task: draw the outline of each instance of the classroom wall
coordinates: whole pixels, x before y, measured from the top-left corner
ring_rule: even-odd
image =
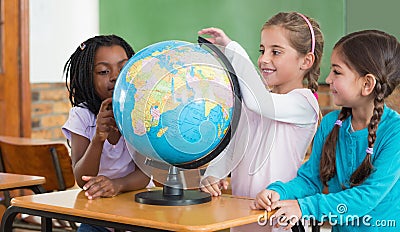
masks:
[[[99,0],[100,18],[100,34],[118,34],[127,40],[137,51],[153,43],[166,40],[182,40],[196,43],[198,30],[207,27],[221,27],[233,39],[241,43],[248,52],[253,62],[256,63],[259,53],[260,30],[263,24],[273,15],[281,11],[298,11],[316,19],[320,24],[325,36],[325,55],[323,56],[321,81],[323,81],[329,69],[329,59],[333,44],[345,33],[345,0],[310,0],[304,1],[282,0],[207,0],[200,1],[190,0],[116,0],[112,1]]]
[[[82,40],[96,33],[94,25],[90,30],[84,18],[85,12],[98,8],[98,22],[92,24],[99,26],[98,30],[102,34],[114,33],[123,36],[137,51],[153,43],[165,40],[176,39],[195,42],[197,38],[197,31],[202,28],[210,26],[217,26],[222,28],[233,38],[243,44],[255,62],[258,55],[259,33],[262,24],[271,16],[277,12],[294,10],[302,12],[319,20],[326,39],[322,77],[319,91],[319,104],[324,115],[335,109],[328,86],[323,84],[329,65],[329,55],[333,45],[342,35],[357,30],[375,28],[381,29],[393,34],[400,38],[397,22],[400,22],[400,14],[394,11],[400,8],[400,1],[396,0],[309,0],[305,1],[281,0],[204,0],[200,2],[192,0],[98,0],[70,0],[69,3],[81,8],[75,10],[61,1],[45,0],[30,0],[31,6],[37,4],[31,11],[37,12],[31,15],[31,49],[32,113],[32,138],[46,138],[65,141],[60,129],[68,116],[68,112],[70,108],[66,90],[60,72],[64,61]],[[400,113],[400,87],[385,102]],[[45,24],[63,20],[59,27]],[[56,55],[65,57],[57,62]],[[68,42],[70,47],[67,52],[64,47]],[[34,16],[41,18],[40,24]],[[78,35],[73,40],[71,35]],[[37,43],[40,38],[44,38],[41,42]],[[34,69],[45,69],[38,72]],[[40,53],[44,56],[34,56]],[[83,25],[78,25],[81,20]],[[58,8],[55,4],[61,4]],[[63,41],[60,37],[67,40]]]
[[[345,16],[346,28],[346,33],[352,32],[365,29],[377,29],[385,31],[395,36],[400,40],[400,32],[398,24],[400,21],[400,16],[399,12],[400,6],[400,1],[396,0],[382,0],[378,1],[374,0],[347,0],[345,6],[346,12]]]
[[[29,0],[29,25],[30,23],[29,47],[30,79],[31,83],[45,83],[64,82],[62,76],[63,66],[74,50],[86,39],[99,33],[99,19],[98,0],[71,0],[65,1],[43,0]]]

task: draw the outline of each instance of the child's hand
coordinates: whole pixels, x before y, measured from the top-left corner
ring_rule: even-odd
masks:
[[[250,205],[251,209],[264,209],[268,211],[270,211],[275,208],[272,207],[272,205],[280,199],[280,195],[276,192],[272,190],[265,189],[263,190],[257,194],[256,198],[251,206]]]
[[[277,210],[271,217],[271,218],[275,218],[279,221],[278,222],[275,226],[277,228],[281,226],[284,227],[285,230],[289,230],[291,227],[295,225],[297,221],[299,221],[302,216],[302,213],[299,205],[297,200],[284,200],[282,201],[278,201],[273,203],[271,207],[273,209],[277,209]]]
[[[207,38],[211,43],[225,47],[227,45],[232,41],[224,32],[224,31],[218,28],[206,28],[201,30],[197,33],[200,35],[204,35],[204,34],[212,36],[212,38]]]
[[[101,141],[105,141],[108,137],[109,133],[115,130],[117,130],[116,124],[113,113],[111,105],[112,101],[112,98],[106,98],[102,103],[100,107],[99,113],[98,113],[96,121],[96,135]]]
[[[209,193],[213,196],[219,196],[222,194],[221,189],[223,188],[226,190],[228,188],[229,182],[224,179],[219,180],[219,179],[212,176],[209,176],[201,180],[201,188],[200,186],[201,191]]]
[[[88,182],[83,186],[83,190],[85,190],[85,196],[87,196],[89,200],[99,197],[111,197],[115,196],[119,193],[119,189],[113,184],[112,180],[107,177],[103,176],[82,176],[82,180]]]

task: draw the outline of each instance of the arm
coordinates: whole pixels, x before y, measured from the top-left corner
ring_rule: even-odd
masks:
[[[306,97],[302,95],[293,96],[292,94],[275,94],[270,92],[270,91],[263,82],[245,50],[236,42],[232,41],[222,30],[215,28],[208,28],[200,31],[199,34],[207,34],[213,37],[208,39],[213,43],[225,47],[225,54],[232,65],[235,71],[239,81],[239,84],[245,105],[251,110],[265,117],[275,120],[289,123],[304,124],[314,124],[318,119],[318,110],[314,110]],[[315,102],[315,108],[318,105],[315,99],[311,99]]]
[[[317,220],[327,219],[324,215],[339,213],[344,219],[348,216],[355,215],[361,217],[367,214],[376,208],[385,198],[392,191],[397,191],[394,187],[399,180],[400,172],[400,158],[400,149],[398,145],[400,138],[400,127],[398,122],[385,122],[392,127],[385,132],[377,130],[381,137],[377,137],[374,149],[374,154],[373,162],[374,170],[364,183],[358,186],[341,190],[327,194],[322,194],[322,184],[319,179],[319,158],[324,139],[332,128],[334,121],[337,117],[337,113],[333,114],[330,113],[324,117],[318,130],[314,141],[313,152],[309,161],[300,168],[297,177],[286,184],[277,182],[270,185],[268,188],[275,191],[280,194],[281,200],[292,199],[296,199],[301,209],[302,215],[311,215],[315,216]],[[346,205],[347,211],[341,214],[338,210],[339,205]],[[340,188],[340,183],[333,183],[338,181],[336,176],[328,182]],[[345,170],[337,170],[341,175]],[[325,134],[321,133],[326,130]]]
[[[266,188],[272,190],[273,190],[279,193],[281,200],[302,198],[319,193],[321,193],[323,189],[323,185],[319,177],[319,169],[322,150],[326,138],[332,129],[340,111],[333,111],[322,118],[320,125],[314,137],[313,143],[312,150],[309,160],[300,167],[295,178],[285,184],[279,181],[271,184]]]
[[[90,142],[89,139],[77,134],[71,132],[71,155],[73,171],[77,184],[82,188],[86,182],[81,178],[84,176],[97,176],[98,170],[99,172],[100,159],[104,142],[94,141]]]
[[[83,136],[71,132],[71,156],[74,172],[75,177],[78,185],[81,187],[87,182],[81,179],[84,176],[97,176],[99,169],[100,163],[100,159],[102,152],[104,143],[108,136],[110,132],[115,131],[115,123],[112,110],[108,107],[112,100],[110,97],[102,102],[96,121],[96,132],[94,136],[91,141]]]
[[[319,165],[323,145],[327,134],[323,131],[330,131],[334,125],[330,126],[330,122],[325,121],[330,121],[328,116],[323,118],[320,126],[317,131],[314,138],[312,150],[309,160],[300,167],[295,178],[288,182],[284,183],[280,181],[270,184],[266,189],[273,190],[279,194],[281,200],[292,199],[296,199],[301,198],[319,193],[321,193],[323,189],[323,185],[319,178]]]
[[[331,212],[342,215],[344,217],[354,215],[362,216],[366,215],[376,208],[387,196],[392,191],[397,191],[394,187],[399,180],[400,172],[400,149],[397,142],[400,140],[400,133],[396,136],[388,136],[385,144],[379,147],[374,147],[376,153],[376,157],[373,162],[374,170],[363,184],[335,193],[329,194],[319,194],[303,198],[298,200],[303,215],[313,215],[317,217],[317,219],[322,218],[324,214]],[[345,205],[347,212],[340,212],[338,207],[341,205]],[[392,128],[398,132],[400,129],[397,125],[398,129]],[[383,211],[384,209],[379,209]]]

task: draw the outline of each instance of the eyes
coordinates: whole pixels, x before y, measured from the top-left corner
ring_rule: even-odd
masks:
[[[330,69],[331,73],[333,73],[335,75],[341,75],[342,73],[343,72],[339,70],[342,69],[338,67],[340,66],[334,65],[331,67],[331,71]]]
[[[279,50],[273,49],[272,51],[271,49],[271,54],[275,56],[278,55],[282,54],[283,53]],[[264,49],[260,49],[259,51],[261,54],[262,56],[265,52],[265,50]]]
[[[95,73],[98,75],[102,76],[106,76],[111,74],[112,70],[112,67],[110,67],[107,65],[101,65],[97,67],[96,68]],[[123,63],[118,66],[120,67],[117,67],[118,71],[118,73],[121,72],[121,71],[124,66],[124,65],[126,62]]]
[[[102,71],[98,71],[97,74],[100,75],[107,75],[111,72],[108,70],[100,70]]]

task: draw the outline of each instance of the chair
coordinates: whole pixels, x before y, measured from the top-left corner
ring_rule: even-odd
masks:
[[[75,180],[71,164],[72,162],[67,148],[64,143],[51,141],[50,140],[34,139],[16,137],[0,136],[0,172],[4,172],[11,173],[29,175],[42,176],[46,178],[46,183],[42,185],[43,189],[43,192],[62,191],[75,186]],[[76,229],[76,225],[70,222],[71,228]],[[15,223],[17,227],[26,227],[19,225],[21,223]]]

